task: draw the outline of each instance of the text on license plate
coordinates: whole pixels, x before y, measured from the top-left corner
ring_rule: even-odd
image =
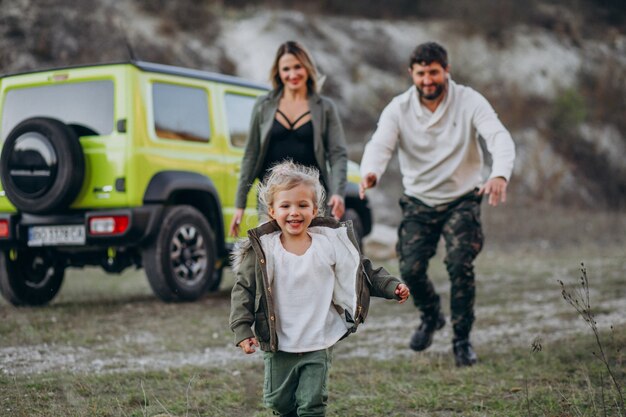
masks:
[[[59,225],[57,226],[33,226],[28,229],[28,246],[68,245],[81,245],[85,243],[85,225]]]

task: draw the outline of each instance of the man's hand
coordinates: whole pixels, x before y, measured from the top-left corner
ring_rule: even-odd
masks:
[[[343,215],[345,211],[345,206],[344,199],[340,196],[335,194],[330,197],[328,204],[330,208],[331,215],[335,217],[338,221]]]
[[[499,202],[506,203],[506,194],[507,182],[505,178],[501,177],[490,178],[483,186],[481,186],[478,192],[480,195],[485,194],[489,195],[488,203],[492,206],[497,206]]]
[[[359,195],[361,199],[365,199],[365,190],[372,188],[377,184],[377,175],[371,172],[365,175],[362,179],[359,186]]]
[[[252,338],[245,339],[240,342],[239,345],[246,354],[251,354],[255,352],[255,346],[258,348],[259,344],[256,338],[252,337]]]

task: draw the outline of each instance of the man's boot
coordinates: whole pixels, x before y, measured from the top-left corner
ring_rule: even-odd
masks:
[[[410,348],[415,351],[422,351],[428,348],[432,343],[434,332],[444,327],[445,323],[445,318],[441,312],[434,315],[428,315],[422,314],[422,321],[420,325],[412,336],[410,342]]]
[[[473,349],[469,339],[462,339],[453,342],[453,350],[455,358],[455,362],[457,367],[471,366],[477,363],[477,356]]]

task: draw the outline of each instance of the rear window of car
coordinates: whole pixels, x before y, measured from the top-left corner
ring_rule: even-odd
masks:
[[[112,80],[100,80],[94,81],[11,89],[7,92],[2,115],[2,139],[4,140],[15,126],[27,119],[35,117],[47,117],[59,120],[73,128],[79,136],[107,135],[112,133],[114,128],[114,85]]]

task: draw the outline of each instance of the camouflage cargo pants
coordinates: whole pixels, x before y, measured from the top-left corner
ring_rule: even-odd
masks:
[[[452,202],[432,207],[426,205],[418,199],[404,195],[400,200],[403,213],[403,219],[398,230],[399,238],[397,248],[399,258],[401,276],[409,288],[415,304],[426,317],[434,317],[440,311],[440,298],[427,274],[429,260],[435,255],[440,236],[444,237],[446,250],[445,264],[451,281],[450,299],[451,317],[454,333],[454,340],[468,339],[474,319],[475,280],[473,262],[483,246],[483,235],[480,220],[480,205],[482,197],[474,191]]]

